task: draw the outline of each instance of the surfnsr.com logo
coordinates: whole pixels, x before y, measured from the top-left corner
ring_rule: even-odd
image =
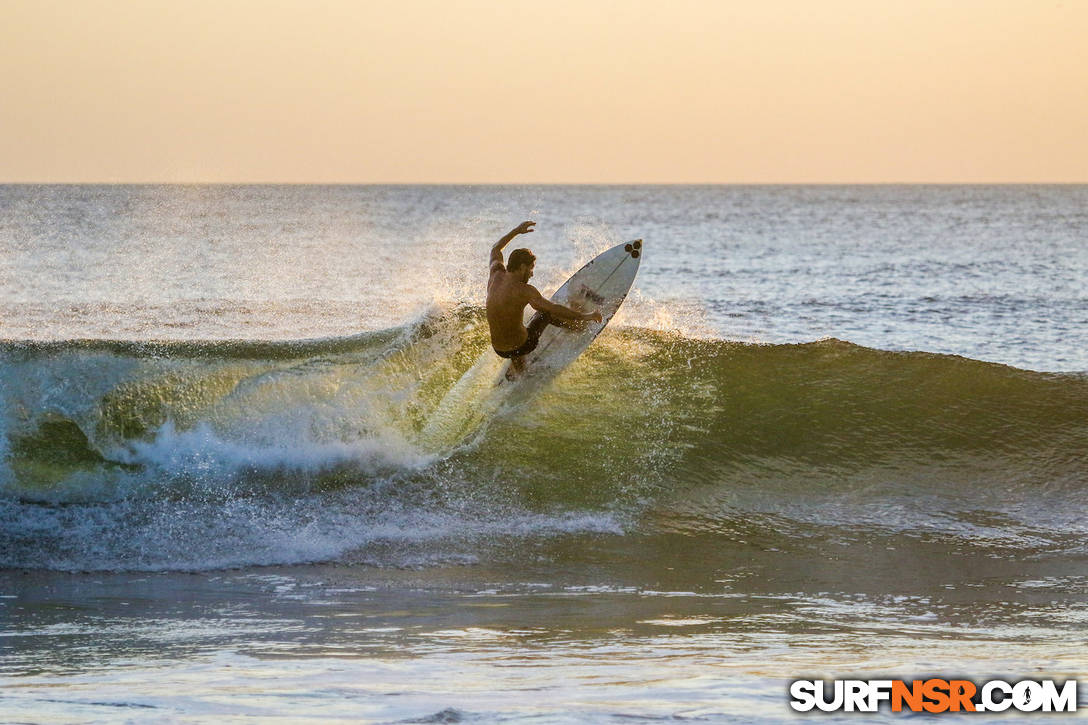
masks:
[[[1070,679],[1059,685],[1055,680],[1023,680],[1016,682],[993,680],[977,685],[968,679],[931,679],[924,680],[835,680],[828,682],[821,680],[797,680],[792,682],[789,689],[791,708],[796,711],[807,712],[815,709],[826,712],[877,712],[882,703],[888,703],[892,712],[902,711],[935,713],[954,712],[999,712],[1011,709],[1022,712],[1074,712],[1077,708],[1077,680]]]

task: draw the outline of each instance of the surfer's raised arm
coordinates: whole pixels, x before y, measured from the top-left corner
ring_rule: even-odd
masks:
[[[532,221],[525,221],[517,227],[509,232],[492,246],[489,265],[493,267],[496,262],[503,264],[502,250],[512,239],[520,234],[524,234],[531,233],[536,223]]]
[[[563,305],[547,300],[533,285],[526,285],[529,290],[528,304],[538,311],[544,312],[561,319],[602,322],[602,315],[598,310],[591,313],[581,313]]]

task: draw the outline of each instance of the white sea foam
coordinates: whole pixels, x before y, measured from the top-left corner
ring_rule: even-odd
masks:
[[[435,460],[435,456],[424,454],[399,435],[388,432],[371,435],[351,441],[315,441],[286,436],[279,443],[261,444],[235,441],[218,434],[208,422],[201,422],[191,429],[179,432],[173,422],[166,422],[149,441],[136,440],[128,444],[128,450],[118,451],[118,458],[126,463],[151,465],[168,474],[190,472],[226,476],[240,471],[265,469],[315,472],[346,463],[358,464],[360,471],[396,469],[413,470],[421,468]]]

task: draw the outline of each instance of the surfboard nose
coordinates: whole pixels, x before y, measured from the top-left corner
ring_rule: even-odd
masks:
[[[640,256],[640,252],[642,245],[642,240],[638,239],[624,245],[624,249],[630,254],[632,258],[637,258]]]

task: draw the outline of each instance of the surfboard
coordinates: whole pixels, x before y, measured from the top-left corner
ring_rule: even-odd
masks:
[[[573,275],[552,295],[551,300],[581,312],[601,311],[602,322],[581,323],[573,329],[549,324],[541,334],[538,345],[526,358],[526,369],[514,382],[526,376],[535,377],[543,373],[555,373],[576,359],[605,328],[627,296],[637,274],[642,258],[643,240],[635,240],[609,248],[587,263]],[[506,362],[502,367],[499,382],[505,381],[510,362]]]

